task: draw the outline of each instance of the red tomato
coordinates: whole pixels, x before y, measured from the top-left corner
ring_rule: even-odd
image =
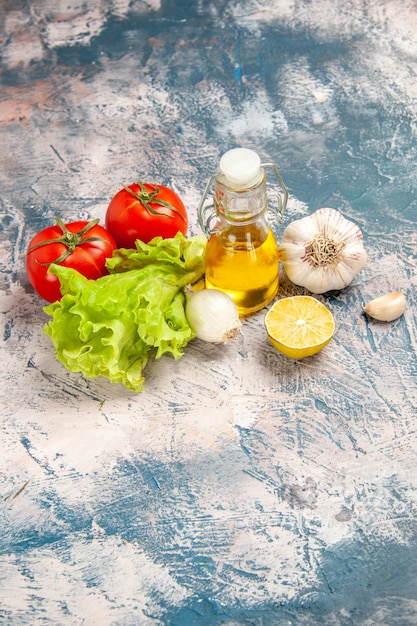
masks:
[[[174,191],[164,186],[145,183],[139,181],[120,190],[113,198],[108,207],[105,221],[106,227],[113,236],[119,248],[135,248],[135,241],[138,239],[146,243],[158,235],[164,238],[174,237],[179,231],[185,236],[188,228],[188,217],[186,209],[182,201]]]
[[[98,219],[91,222],[81,221],[65,224],[57,217],[57,224],[44,229],[35,235],[29,244],[26,257],[26,269],[28,277],[35,291],[48,302],[58,301],[62,296],[58,277],[48,272],[49,266],[54,263],[73,268],[89,279],[96,279],[108,273],[105,267],[106,259],[112,256],[113,250],[117,248],[116,243],[110,233],[104,228],[98,224]]]

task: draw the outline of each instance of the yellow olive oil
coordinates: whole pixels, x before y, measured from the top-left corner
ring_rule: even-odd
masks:
[[[269,227],[260,229],[256,224],[252,223],[243,228],[231,225],[223,231],[212,234],[207,244],[205,261],[206,269],[205,279],[207,288],[215,288],[227,293],[234,301],[241,317],[252,314],[264,307],[273,300],[278,290],[279,269],[278,258],[278,248],[275,237]]]

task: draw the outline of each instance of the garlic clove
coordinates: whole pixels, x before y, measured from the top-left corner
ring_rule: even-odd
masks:
[[[398,319],[404,312],[407,306],[405,297],[403,293],[396,291],[397,292],[392,292],[376,298],[368,303],[364,308],[364,312],[369,316],[379,321],[389,322]]]

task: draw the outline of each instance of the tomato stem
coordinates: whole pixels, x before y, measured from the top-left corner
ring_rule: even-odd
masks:
[[[84,237],[92,228],[98,224],[99,219],[97,218],[87,223],[79,232],[75,233],[70,231],[59,217],[55,217],[56,222],[62,231],[62,235],[56,238],[42,241],[35,244],[29,248],[28,253],[29,253],[38,248],[49,244],[60,243],[64,245],[67,248],[56,260],[45,263],[39,263],[39,265],[48,266],[52,264],[59,264],[66,260],[74,251],[77,246],[94,241],[108,241],[104,238],[98,236]]]
[[[151,215],[162,215],[170,219],[174,218],[175,216],[162,213],[150,206],[150,202],[169,209],[179,215],[184,222],[185,220],[183,213],[175,207],[164,200],[157,197],[160,191],[159,187],[155,186],[154,191],[151,192],[147,190],[145,184],[141,181],[137,179],[136,183],[141,190],[137,192],[133,191],[130,187],[124,186],[124,189],[138,200]]]

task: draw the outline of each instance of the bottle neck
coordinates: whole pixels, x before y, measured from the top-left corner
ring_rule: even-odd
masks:
[[[266,177],[264,173],[262,178],[255,186],[245,189],[232,189],[225,184],[220,177],[215,180],[214,195],[214,203],[217,215],[230,222],[230,221],[242,224],[250,223],[259,218],[264,214],[268,206],[268,200],[266,184]]]

